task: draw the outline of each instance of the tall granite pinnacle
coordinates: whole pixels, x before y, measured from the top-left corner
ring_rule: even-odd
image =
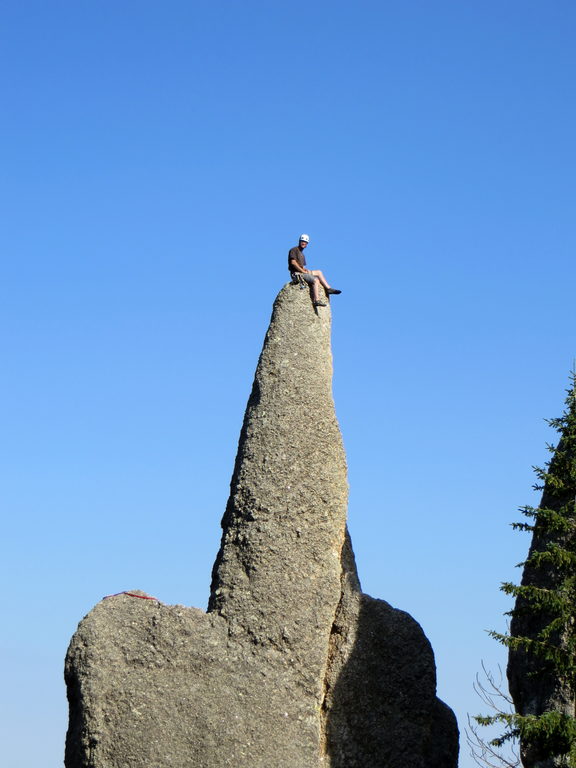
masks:
[[[222,543],[214,568],[208,612],[141,599],[142,593],[123,594],[100,602],[81,622],[71,642],[66,661],[70,720],[66,753],[66,768],[409,768],[455,768],[457,764],[457,727],[451,711],[435,697],[435,669],[432,651],[419,625],[407,614],[361,593],[346,525],[347,489],[346,462],[331,393],[330,308],[314,311],[307,292],[288,284],[277,297],[243,424],[227,508],[222,521]]]
[[[316,316],[305,293],[291,287],[279,294],[257,370],[243,425],[227,509],[224,517],[222,545],[214,569],[209,610],[216,610],[234,626],[239,626],[256,642],[289,651],[295,666],[319,685],[326,663],[326,650],[335,613],[340,597],[341,555],[345,530],[348,491],[344,451],[332,399],[332,362],[330,348],[330,314],[325,311]]]

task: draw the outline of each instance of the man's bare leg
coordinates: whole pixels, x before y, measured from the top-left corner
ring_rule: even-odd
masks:
[[[312,283],[312,287],[313,301],[315,303],[320,302],[318,283],[318,279],[317,279]]]
[[[320,282],[325,289],[329,289],[331,287],[326,280],[321,270],[310,270],[311,274],[317,277]]]
[[[327,295],[328,294],[340,294],[341,292],[340,290],[334,289],[330,286],[323,274],[321,270],[311,270],[310,273],[316,277],[323,287]]]

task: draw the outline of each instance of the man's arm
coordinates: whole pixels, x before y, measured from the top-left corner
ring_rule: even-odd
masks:
[[[302,273],[306,273],[309,271],[308,270],[301,266],[297,260],[293,259],[290,260],[290,265],[295,269],[293,270]]]

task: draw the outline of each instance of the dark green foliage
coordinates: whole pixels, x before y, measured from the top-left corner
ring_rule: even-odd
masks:
[[[517,737],[524,741],[537,739],[550,755],[565,755],[570,754],[571,749],[576,740],[576,724],[575,719],[556,711],[551,711],[538,716],[520,716],[516,714],[501,713],[494,716],[476,716],[475,720],[481,725],[487,726],[502,722],[506,727],[505,733],[492,741],[492,746],[501,747],[508,741]]]
[[[494,716],[474,718],[481,725],[504,724],[504,734],[491,742],[496,748],[515,738],[520,739],[524,764],[531,765],[549,758],[556,758],[556,765],[576,766],[576,722],[568,702],[574,702],[576,691],[576,432],[576,377],[573,372],[563,415],[547,423],[561,434],[557,447],[546,446],[554,454],[544,469],[535,468],[539,483],[535,488],[543,491],[541,505],[536,508],[527,506],[521,510],[529,522],[513,523],[513,529],[532,532],[532,541],[528,558],[519,566],[524,568],[521,584],[504,583],[500,589],[515,598],[515,608],[508,613],[512,618],[510,634],[490,633],[494,638],[509,648],[510,655],[509,674],[516,711],[511,713],[499,712]],[[538,711],[534,713],[525,702],[534,699],[538,700]]]

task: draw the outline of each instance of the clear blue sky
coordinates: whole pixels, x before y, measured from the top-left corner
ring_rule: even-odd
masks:
[[[559,415],[574,356],[576,77],[576,8],[571,0],[382,1],[148,0],[9,0],[0,4],[0,189],[2,273],[0,295],[1,564],[4,594],[0,684],[3,764],[15,768],[61,766],[67,714],[61,666],[76,623],[106,594],[139,587],[167,602],[204,607],[244,408],[275,295],[286,280],[286,253],[301,231],[310,232],[309,265],[322,268],[343,294],[333,300],[334,395],[349,462],[351,531],[364,590],[412,613],[421,622],[436,651],[440,695],[456,710],[462,729],[468,713],[483,709],[471,687],[482,660],[494,668],[505,656],[484,630],[504,628],[508,602],[498,591],[500,581],[516,578],[529,541],[509,528],[521,504],[533,502],[531,466],[546,460],[545,441],[555,439],[542,419]],[[463,743],[461,767],[472,766]]]

